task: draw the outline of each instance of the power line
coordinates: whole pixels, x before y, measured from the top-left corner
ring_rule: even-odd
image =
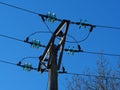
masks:
[[[85,51],[81,51],[82,53],[93,54],[97,54],[98,55],[99,54],[109,56],[120,56],[120,54],[116,54],[108,53],[103,53],[95,52]]]
[[[120,78],[119,77],[107,76],[102,76],[89,74],[85,74],[75,73],[67,73],[69,72],[63,73],[59,72],[57,73],[62,74],[75,75],[83,76],[90,77],[98,77],[96,78],[100,77],[104,78],[107,79],[105,78],[115,79],[119,79],[120,81]],[[25,65],[20,65],[10,62],[3,60],[0,59],[0,62],[3,63],[12,65],[21,67],[25,67]],[[30,67],[32,68],[30,69],[37,70],[37,68]]]
[[[34,35],[40,33],[51,33],[48,31],[38,31],[34,32],[27,36],[29,38]]]
[[[116,54],[108,53],[103,53],[95,52],[80,50],[82,51],[76,51],[79,52],[89,54],[98,54],[96,55],[100,54],[108,56],[120,56],[120,54]],[[6,35],[0,34],[1,37],[9,38],[10,39],[22,42],[31,44],[31,42],[25,42],[25,40],[22,40],[12,37]],[[65,51],[70,51],[74,52],[74,50],[69,49],[65,49]],[[41,45],[40,43],[40,46],[45,48],[46,46],[45,45]]]
[[[45,25],[50,33],[53,33],[51,29],[49,27],[47,23],[43,21]]]
[[[23,42],[25,41],[23,40],[22,40],[12,37],[6,35],[0,34],[0,37],[4,37],[7,38],[18,41]]]
[[[3,63],[13,65],[18,65],[16,64],[11,62],[5,61],[0,59],[0,62]]]
[[[69,35],[68,36],[72,38],[74,41],[70,41],[66,40],[66,42],[71,43],[76,43],[76,44],[86,41],[89,37],[91,32],[89,32],[86,37],[81,40],[79,40],[79,41],[74,38],[73,36]]]
[[[76,40],[75,37],[71,36],[73,35],[68,34],[67,36],[73,39],[74,41],[65,40],[67,41],[65,42],[72,43],[76,43],[77,44],[82,42],[86,40],[87,40],[90,35],[90,31],[87,36],[83,39],[79,41]],[[27,38],[29,38],[34,35],[40,33],[49,33],[53,34],[54,33],[50,30],[51,31],[47,30],[49,31],[38,31],[34,32],[27,36]],[[59,37],[58,39],[60,39]]]
[[[31,59],[40,58],[38,57],[25,57],[21,59],[21,62],[27,59]]]
[[[0,2],[0,4],[1,4],[14,8],[27,12],[34,14],[37,14],[38,16],[39,13],[34,12],[30,10],[24,9],[20,7],[18,7],[14,5],[8,4],[9,3]]]
[[[64,73],[62,74],[74,75],[84,76],[89,77],[101,77],[107,79],[105,78],[115,79],[119,79],[120,81],[120,77],[107,76],[102,76],[89,74],[85,74],[75,73]]]
[[[48,15],[45,15],[37,13],[33,11],[29,10],[19,7],[18,7],[14,5],[8,4],[9,3],[0,2],[0,4],[8,6],[14,8],[24,11],[30,13],[38,15],[42,17],[48,18]],[[120,31],[120,27],[113,27],[109,26],[95,25],[89,24],[87,23],[75,22],[69,20],[67,21],[70,21],[71,24],[81,25],[86,26],[95,27],[108,28],[115,29],[119,29]],[[55,18],[53,18],[57,21],[60,21],[61,23],[62,19]]]
[[[24,64],[24,66],[23,64],[22,66],[20,62],[16,64],[17,63],[13,63],[8,61],[2,60],[0,58],[0,62],[6,64],[17,66],[24,68],[28,68],[32,70],[36,70],[37,72],[37,68],[33,68],[32,66],[29,67]]]
[[[106,76],[101,76],[89,74],[85,74],[75,73],[66,73],[68,72],[64,73],[59,73],[58,71],[59,74],[63,74],[76,75],[84,76],[91,77],[89,76],[94,77],[100,77],[113,79],[120,79],[119,77]],[[23,65],[19,65],[14,63],[3,60],[0,59],[0,62],[3,63],[17,66],[24,67]],[[34,70],[38,70],[36,68],[32,68]]]
[[[35,43],[24,40],[22,40],[14,37],[10,37],[11,36],[3,35],[3,34],[0,34],[0,37],[4,37],[4,38],[7,38],[12,40],[16,40],[16,41],[24,42],[25,43],[31,44],[31,45]],[[40,47],[47,47],[45,45],[39,44]],[[36,43],[35,44],[36,44]]]
[[[98,27],[107,28],[116,29],[120,29],[119,27],[114,27],[108,26],[96,25],[94,26]]]
[[[66,40],[66,42],[70,43],[74,43],[78,44],[79,43],[73,36],[68,34],[68,36],[74,40],[75,41],[70,41]]]

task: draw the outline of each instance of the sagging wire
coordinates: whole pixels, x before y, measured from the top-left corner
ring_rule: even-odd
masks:
[[[19,61],[17,65],[19,66],[24,65],[23,70],[26,71],[30,72],[33,68],[31,63],[27,62],[23,63],[24,60],[29,59],[33,59],[38,58],[40,57],[25,57],[23,58]],[[37,68],[36,69],[37,71]]]
[[[42,20],[50,33],[53,33],[52,30],[49,28],[49,26],[47,25],[47,23],[46,23],[47,20],[48,22],[54,22],[55,21],[56,15],[53,13],[52,15],[49,11],[47,15],[48,17],[47,18],[41,17],[42,18]],[[93,30],[96,26],[90,25],[90,29],[88,35],[83,39],[79,41],[76,40],[75,38],[72,36],[71,35],[67,35],[72,38],[74,40],[73,42],[72,41],[68,41],[66,40],[66,42],[68,42],[68,43],[80,43],[86,41],[89,37],[91,32],[93,31]],[[84,22],[82,22],[82,20],[80,20],[80,24],[79,24],[79,30],[81,27],[84,27],[86,29],[87,25],[86,24],[82,24],[82,23],[86,23],[87,22],[87,20],[84,21]],[[75,42],[74,42],[75,41]]]
[[[37,31],[31,34],[27,38],[29,39],[32,36],[39,33],[51,33],[49,31]],[[76,43],[78,47],[79,46],[79,44],[77,41],[73,36],[70,35],[67,36],[71,38],[74,40],[74,43]],[[36,41],[36,45],[34,45],[34,47],[36,46],[37,47],[36,45],[37,45],[37,41]],[[71,50],[68,50],[68,53],[70,53]],[[70,41],[66,41],[66,42],[70,42]],[[59,37],[56,38],[60,39]],[[74,52],[72,52],[74,54]],[[35,40],[34,43],[35,43]],[[70,46],[69,49],[70,49]],[[74,50],[74,47],[73,47]],[[39,47],[38,47],[39,48]],[[75,51],[76,52],[76,51]]]
[[[79,49],[74,49],[74,47],[71,49],[69,46],[68,49],[65,49],[63,50],[68,52],[69,53],[67,54],[72,53],[73,56],[75,52],[83,52],[83,50],[82,50],[80,45],[79,44],[79,43],[84,41],[87,40],[90,35],[90,34],[93,30],[95,27],[93,26],[91,26],[89,30],[89,32],[87,36],[82,40],[81,41],[77,41],[73,36],[69,35],[69,37],[71,37],[74,41],[75,42],[65,41],[71,43],[76,43],[77,44],[77,48]]]
[[[37,31],[32,33],[26,37],[25,41],[28,41],[30,38],[31,37],[36,34],[43,33],[49,33],[53,34],[53,32],[45,31]],[[73,39],[74,41],[73,42],[71,41],[66,40],[66,42],[70,43],[74,43],[79,44],[79,43],[72,35],[68,34],[67,36]],[[59,37],[56,38],[61,39]]]
[[[34,35],[40,33],[51,33],[48,31],[37,31],[35,32],[34,32],[27,36],[27,38],[29,38]]]
[[[69,37],[73,38],[74,41],[67,41],[65,42],[72,43],[80,43],[86,41],[89,37],[91,33],[95,27],[93,26],[91,26],[87,35],[84,39],[77,41],[79,40],[77,40],[72,36]]]
[[[34,32],[29,35],[25,38],[24,42],[32,42],[30,43],[32,48],[34,48],[39,49],[42,45],[42,47],[46,47],[46,46],[41,44],[40,40],[32,39],[32,41],[30,41],[30,38],[34,35],[41,33],[51,33],[48,31],[38,31]]]
[[[90,31],[85,38],[79,41],[76,42],[80,43],[86,41],[89,37],[91,33]]]
[[[72,43],[76,43],[76,42],[79,43],[83,42],[88,39],[89,35],[90,37],[90,31],[91,33],[96,26],[94,25],[92,25],[84,24],[88,21],[86,20],[85,19],[83,23],[81,19],[79,23],[79,24],[79,28],[80,30],[82,26],[83,27],[86,29],[87,26],[90,26],[90,29],[88,35],[83,39],[79,41],[78,41],[73,37],[71,35],[67,35],[69,36],[73,39],[74,39],[75,42],[70,41],[65,40],[67,41],[65,42]],[[54,33],[52,31],[47,24],[46,21],[51,22],[53,23],[56,19],[55,20],[56,16],[55,13],[52,13],[48,12],[47,16],[49,17],[42,17],[41,15],[41,18],[43,22],[47,28],[50,33]]]
[[[32,41],[30,41],[31,36],[32,36],[39,33],[50,33],[47,31],[37,31],[35,32],[34,32],[29,35],[25,38],[24,42],[28,42],[26,43],[30,42],[32,48],[37,48],[37,49],[41,47],[46,47],[46,46],[41,44],[40,41],[41,40],[32,39]]]
[[[75,39],[76,38],[71,35],[69,33],[67,36],[73,39],[74,41],[73,42],[71,41],[66,40],[67,43],[74,43],[79,44],[79,42]]]
[[[21,59],[20,62],[21,62],[27,59],[31,59],[40,58],[38,57],[25,57]]]

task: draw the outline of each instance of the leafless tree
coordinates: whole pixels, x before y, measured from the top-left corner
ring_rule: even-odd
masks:
[[[67,80],[67,90],[120,90],[120,63],[118,63],[118,68],[117,70],[113,70],[112,67],[110,67],[108,62],[104,57],[103,55],[99,55],[99,60],[97,60],[96,66],[96,70],[95,68],[94,72],[90,72],[90,70],[86,71],[84,71],[84,74],[89,76],[85,77],[85,76],[74,75],[72,76],[71,80]],[[117,77],[119,78],[116,78]]]

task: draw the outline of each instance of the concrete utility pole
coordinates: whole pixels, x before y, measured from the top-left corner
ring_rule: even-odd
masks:
[[[58,72],[57,61],[57,57],[58,47],[57,49],[56,45],[52,45],[50,52],[50,59],[51,63],[50,61],[50,66],[48,70],[48,90],[58,90]]]
[[[62,58],[64,48],[66,37],[68,30],[68,26],[69,28],[70,21],[66,20],[63,20],[60,24],[56,29],[50,39],[47,45],[45,50],[44,51],[42,56],[40,56],[40,61],[38,67],[38,71],[42,72],[41,73],[46,69],[43,69],[43,65],[47,70],[48,68],[48,90],[58,90],[58,70],[60,69]],[[56,45],[55,42],[57,38],[58,37],[59,37],[59,41]],[[59,51],[59,56],[57,59],[57,55]],[[47,59],[47,64],[45,64],[45,63]]]

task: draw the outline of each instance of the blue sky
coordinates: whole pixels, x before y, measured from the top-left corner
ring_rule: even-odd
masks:
[[[120,1],[118,0],[98,0],[100,1],[92,0],[28,0],[0,0],[0,2],[4,2],[36,12],[44,14],[47,14],[48,11],[55,13],[58,18],[65,19],[69,19],[73,21],[80,21],[80,19],[85,20],[87,19],[88,23],[96,25],[112,26],[116,27],[120,27],[120,12],[119,14],[120,4],[119,6]],[[30,34],[37,31],[48,31],[41,19],[38,15],[36,15],[19,10],[5,6],[0,4],[0,34],[2,34],[18,38],[23,40]],[[39,90],[46,90],[48,77],[47,73],[45,73],[41,74],[35,71],[27,72],[23,71],[23,69],[19,67],[14,66],[1,63],[0,64],[0,89],[5,90]],[[92,51],[108,53],[120,54],[120,47],[119,49],[120,43],[119,44],[120,38],[120,30],[107,28],[102,28],[96,27],[91,33],[89,38],[85,41],[81,43],[80,44],[82,49],[88,51]],[[0,47],[0,59],[16,63],[19,61],[24,57],[29,56],[33,56],[37,57],[41,55],[44,49],[42,48],[38,49],[34,49],[28,44],[12,40],[6,38],[0,37],[1,46]],[[90,67],[93,72],[94,70],[97,58],[99,57],[96,55],[87,54],[79,53],[75,53],[75,55],[68,55],[65,51],[62,62],[68,72],[77,73],[82,73],[83,69],[84,71],[86,67]],[[88,30],[84,30],[84,28],[80,29],[79,30],[79,26],[74,25],[70,25],[68,33],[73,36],[78,40],[82,40],[88,33]],[[41,40],[42,45],[43,44],[47,44],[48,41],[51,35],[52,34],[38,34],[30,38]],[[59,89],[61,90],[65,90],[65,78],[71,76],[69,75],[59,75]],[[105,57],[110,61],[110,65],[114,67],[119,59],[119,57],[115,57],[107,56]],[[51,23],[47,23],[52,31],[54,31],[57,26],[59,25],[59,22]],[[33,59],[29,61],[33,64],[33,66],[37,67],[38,60],[37,59]],[[71,48],[77,44],[72,44],[66,43],[65,47],[71,47]],[[67,39],[71,40],[73,40],[68,37]]]

